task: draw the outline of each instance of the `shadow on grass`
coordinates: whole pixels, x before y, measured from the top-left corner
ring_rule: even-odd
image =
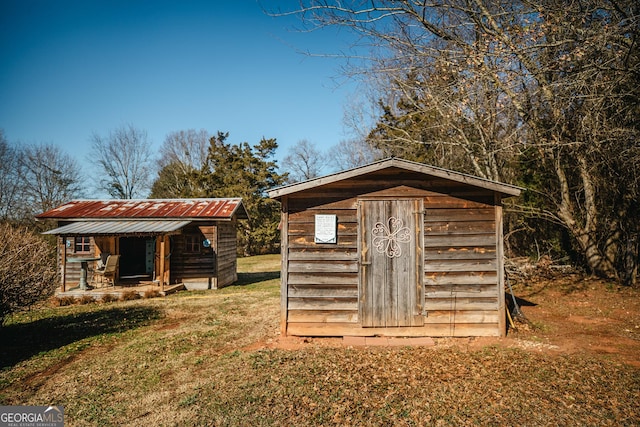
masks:
[[[87,338],[105,334],[118,333],[144,326],[161,317],[161,312],[155,308],[147,307],[128,307],[126,308],[110,308],[47,318],[38,320],[32,322],[8,325],[0,328],[0,369],[12,366],[37,354],[59,348]]]
[[[268,272],[242,273],[238,273],[238,280],[232,286],[243,286],[260,283],[261,282],[279,278],[280,276],[280,271],[272,271]]]

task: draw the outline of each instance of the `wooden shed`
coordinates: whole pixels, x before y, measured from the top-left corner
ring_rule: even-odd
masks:
[[[111,255],[119,255],[116,281],[156,283],[161,286],[182,283],[188,289],[214,289],[229,285],[237,280],[237,254],[236,223],[238,219],[248,219],[247,213],[240,198],[210,198],[204,199],[88,200],[75,200],[36,216],[38,220],[57,220],[57,228],[46,232],[58,236],[58,260],[62,291],[75,286],[86,287],[87,267],[90,275],[93,265]]]
[[[358,168],[271,190],[269,196],[281,202],[282,261],[281,300],[281,331],[283,335],[312,336],[501,336],[506,333],[503,265],[502,198],[519,195],[521,188],[393,157]]]

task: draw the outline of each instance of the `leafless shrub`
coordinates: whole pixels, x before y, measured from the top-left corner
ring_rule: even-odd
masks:
[[[94,298],[92,296],[88,295],[84,295],[77,299],[78,304],[84,305],[85,304],[95,303],[96,302]]]
[[[122,301],[127,301],[139,299],[141,298],[139,294],[137,292],[133,291],[124,291],[120,297],[121,302]]]
[[[75,297],[71,296],[66,296],[58,298],[58,305],[62,307],[63,306],[67,306],[75,304],[76,300],[75,301]]]
[[[118,301],[118,297],[116,295],[112,294],[104,294],[101,299],[101,302],[104,303],[108,303]]]
[[[161,296],[160,292],[158,290],[152,289],[153,290],[149,290],[145,291],[144,296],[144,298],[156,298]]]
[[[7,315],[20,310],[27,309],[38,302],[45,300],[53,294],[56,286],[56,272],[53,259],[53,250],[43,239],[24,228],[14,227],[3,222],[0,226],[0,233],[3,237],[0,241],[0,326],[4,321]]]

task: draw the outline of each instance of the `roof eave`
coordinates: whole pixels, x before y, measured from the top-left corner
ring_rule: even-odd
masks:
[[[275,188],[267,192],[270,198],[277,199],[290,194],[347,179],[352,177],[374,172],[391,167],[396,167],[447,179],[499,192],[504,196],[518,196],[524,189],[513,185],[501,183],[453,171],[406,160],[394,158],[389,158],[363,166],[317,178],[302,182]]]
[[[238,218],[239,219],[248,220],[250,219],[247,211],[241,199],[240,200],[240,201],[236,206],[232,212],[232,213],[228,219],[229,220],[230,220],[234,217]]]

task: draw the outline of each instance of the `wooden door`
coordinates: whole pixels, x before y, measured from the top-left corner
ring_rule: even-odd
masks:
[[[423,325],[422,307],[423,294],[423,263],[422,256],[423,234],[423,206],[422,199],[395,200],[362,200],[359,206],[359,234],[361,242],[360,295],[360,318],[364,327],[390,327],[419,326]]]

